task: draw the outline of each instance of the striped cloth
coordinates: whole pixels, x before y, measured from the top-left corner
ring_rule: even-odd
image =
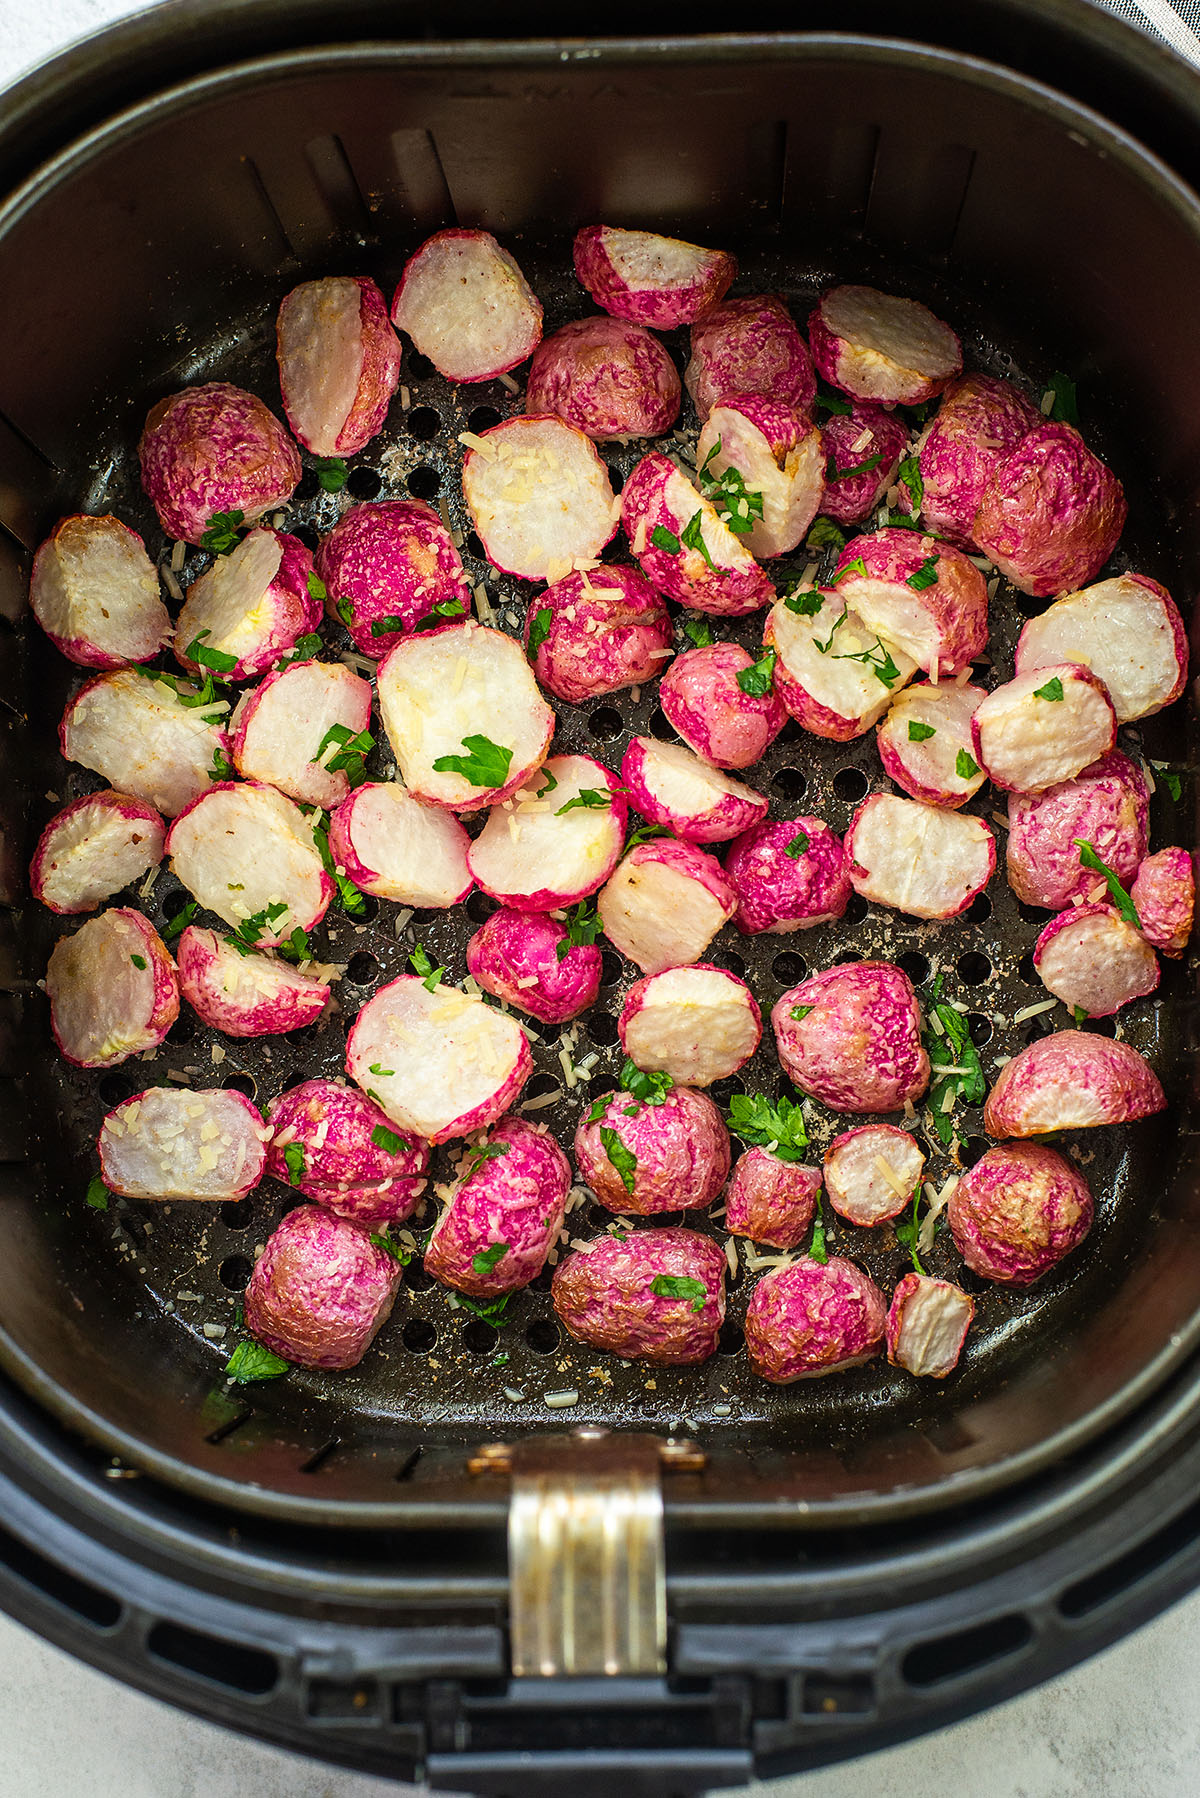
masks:
[[[1147,31],[1166,43],[1182,57],[1200,68],[1200,0],[1100,0],[1107,9]]]

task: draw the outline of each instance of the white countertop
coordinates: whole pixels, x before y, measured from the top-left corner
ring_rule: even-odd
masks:
[[[864,1785],[895,1798],[927,1798],[933,1793],[979,1798],[1195,1798],[1200,1790],[1200,1605],[1199,1594],[1084,1666],[990,1712],[915,1743],[812,1774],[751,1789],[778,1798],[860,1798]],[[411,1788],[348,1773],[260,1746],[164,1706],[97,1674],[0,1616],[0,1798],[402,1798]],[[128,0],[0,0],[0,86],[77,37],[140,8]]]

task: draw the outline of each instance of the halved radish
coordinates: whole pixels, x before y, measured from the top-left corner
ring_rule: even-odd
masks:
[[[641,573],[631,566],[603,565],[594,569],[570,572],[529,602],[524,635],[527,653],[540,683],[557,697],[576,703],[656,679],[670,662],[673,626],[663,600]]]
[[[643,327],[604,314],[571,321],[541,343],[533,354],[526,384],[525,410],[532,415],[554,414],[595,440],[661,435],[672,427],[679,413],[681,398],[679,377],[667,349]]]
[[[408,259],[392,303],[391,318],[448,381],[477,382],[491,379],[522,363],[536,347],[542,335],[542,308],[513,257],[485,230],[445,229],[428,238]]]
[[[729,474],[724,493],[715,499],[719,515],[743,523],[753,515],[753,526],[742,535],[749,550],[755,557],[773,557],[789,552],[800,543],[819,509],[824,489],[822,435],[805,413],[764,395],[728,395],[713,407],[701,431],[697,448],[697,465],[711,482]]]
[[[903,1277],[894,1290],[886,1325],[887,1360],[917,1376],[944,1379],[957,1364],[975,1310],[974,1300],[951,1282],[912,1272]]]
[[[195,1090],[155,1086],[123,1102],[106,1115],[99,1137],[101,1176],[109,1189],[128,1198],[159,1201],[207,1200],[226,1201],[243,1198],[262,1178],[269,1132],[251,1101],[235,1090]]]
[[[755,1052],[761,1039],[761,1013],[748,986],[736,976],[714,966],[694,965],[665,971],[637,981],[627,994],[619,1022],[620,1041],[628,1057],[642,1070],[666,1072],[677,1084],[703,1088],[738,1071]]]
[[[990,1136],[1025,1138],[1063,1130],[1132,1122],[1166,1109],[1166,1098],[1160,1082],[1144,1058],[1128,1044],[1093,1033],[1067,1030],[1043,1037],[1018,1052],[1001,1070],[985,1105],[984,1127]]]
[[[1057,910],[1080,899],[1104,898],[1106,890],[1102,875],[1082,865],[1077,840],[1085,840],[1128,888],[1147,854],[1150,794],[1142,769],[1119,750],[1113,750],[1069,781],[1061,782],[1033,796],[1011,793],[1008,800],[1007,873],[1010,886],[1023,903]]]
[[[300,1205],[287,1212],[268,1238],[251,1274],[244,1301],[244,1326],[254,1341],[291,1364],[315,1369],[344,1370],[357,1366],[392,1311],[402,1277],[402,1265],[395,1255],[374,1243],[368,1226],[318,1205]]]
[[[463,902],[474,883],[466,860],[470,840],[461,824],[443,808],[417,800],[398,782],[362,784],[341,803],[329,821],[328,842],[335,864],[362,891],[415,908],[444,909]]]
[[[470,436],[462,473],[463,495],[488,559],[498,568],[525,579],[555,582],[578,565],[594,560],[615,533],[618,514],[607,469],[588,436],[553,415],[516,417],[498,424],[480,436]]]
[[[1183,954],[1192,930],[1195,900],[1195,879],[1191,852],[1181,847],[1170,847],[1157,852],[1141,862],[1131,888],[1131,897],[1141,920],[1142,932],[1148,942],[1168,957],[1175,958]]]
[[[552,916],[502,907],[493,913],[468,942],[466,956],[469,973],[483,990],[545,1022],[565,1022],[594,1003],[599,993],[602,969],[601,951],[592,944],[570,944],[566,928]]]
[[[454,989],[429,988],[420,977],[402,977],[379,989],[360,1010],[347,1043],[346,1072],[388,1116],[406,1130],[435,1143],[466,1135],[491,1123],[514,1104],[533,1067],[527,1039],[517,1022],[486,1004]]]
[[[582,228],[574,238],[573,255],[576,275],[598,304],[609,314],[661,330],[695,321],[723,297],[738,272],[734,256],[650,232],[601,225]]]
[[[895,701],[877,727],[877,743],[884,772],[913,799],[926,803],[957,809],[976,793],[986,779],[972,752],[971,719],[986,695],[985,689],[967,684],[921,682],[908,687]]]
[[[824,1156],[824,1183],[831,1205],[838,1215],[857,1225],[873,1226],[897,1216],[911,1203],[926,1160],[917,1141],[908,1133],[892,1125],[874,1124],[856,1127],[834,1138]]]
[[[472,620],[461,626],[449,625],[403,640],[379,667],[377,685],[381,718],[407,787],[414,795],[463,813],[491,806],[522,787],[543,762],[554,731],[554,713],[543,699],[519,643],[500,631],[479,627]]]
[[[288,939],[297,928],[308,931],[325,915],[335,890],[314,843],[312,825],[296,804],[270,786],[253,783],[220,783],[189,807],[172,825],[165,844],[174,872],[199,902],[260,947],[273,947]]]
[[[886,650],[877,634],[869,630],[835,590],[800,589],[775,603],[764,626],[764,643],[777,652],[773,684],[791,715],[810,733],[833,741],[846,741],[866,734],[915,672],[916,662],[899,649]]]
[[[1077,431],[1065,423],[1043,421],[1030,430],[990,472],[973,526],[974,539],[981,551],[1023,592],[1044,597],[1076,589],[1093,580],[1117,545],[1128,513],[1122,485],[1108,467],[1090,452]]]
[[[765,394],[785,405],[809,414],[816,394],[816,379],[808,349],[784,302],[775,294],[756,294],[730,299],[705,311],[693,324],[690,333],[690,357],[683,376],[701,422],[707,418],[712,407],[727,395]]]
[[[449,530],[432,507],[416,500],[386,500],[351,506],[317,547],[316,572],[325,589],[327,616],[343,624],[359,652],[374,658],[383,657],[404,635],[426,621],[464,619],[470,612],[469,582]]]
[[[1026,622],[1016,649],[1016,674],[1067,662],[1087,667],[1104,682],[1112,700],[1118,724],[1126,724],[1159,711],[1180,697],[1186,684],[1188,664],[1187,632],[1177,607],[1166,589],[1147,576],[1124,574],[1057,599],[1044,613]]]
[[[721,926],[734,914],[737,902],[733,889],[716,859],[695,846],[671,839],[657,839],[638,844],[627,854],[601,892],[597,904],[604,931],[615,946],[648,975],[698,962]]]
[[[346,798],[353,784],[362,779],[364,754],[374,745],[369,730],[372,696],[369,683],[340,662],[301,661],[269,675],[239,701],[229,725],[234,764],[244,779],[268,784],[300,802],[331,810]]]
[[[750,692],[737,682],[754,664],[754,658],[738,644],[717,642],[683,652],[669,665],[660,685],[659,700],[667,719],[682,739],[701,759],[720,768],[747,768],[759,760],[787,721],[787,712],[771,681],[765,692],[753,690],[762,686],[756,676],[749,679]]]
[[[210,782],[228,769],[228,742],[224,725],[230,706],[221,699],[198,705],[201,690],[192,683],[131,668],[103,674],[86,684],[66,706],[59,731],[63,756],[97,772],[117,790],[131,794],[167,817],[174,817],[208,789]]]
[[[876,632],[889,648],[903,650],[937,682],[940,675],[953,676],[984,651],[988,641],[988,599],[984,576],[965,554],[917,531],[893,528],[854,538],[841,551],[832,584],[869,630]]]
[[[246,1038],[287,1032],[312,1024],[324,1013],[330,997],[328,985],[282,961],[255,952],[216,932],[190,925],[184,929],[176,949],[180,991],[204,1023],[233,1037]]]
[[[686,842],[712,843],[730,840],[766,817],[768,798],[695,756],[688,748],[647,737],[633,737],[621,763],[621,774],[635,809],[650,822],[666,826]]]
[[[1153,948],[1139,930],[1108,904],[1083,904],[1061,913],[1043,929],[1033,948],[1033,963],[1047,990],[1069,1007],[1092,1017],[1112,1015],[1129,1002],[1153,992],[1159,984],[1159,964]]]
[[[60,1051],[69,1062],[79,1067],[109,1067],[161,1043],[179,1013],[179,990],[174,963],[157,933],[139,911],[116,907],[87,922],[71,936],[59,939],[50,957],[44,984],[51,1009],[51,1027]]]
[[[133,796],[109,790],[84,796],[57,812],[42,831],[30,865],[30,885],[33,896],[55,913],[72,914],[89,911],[142,876],[162,859],[165,837],[163,821],[152,807]]]
[[[483,830],[467,850],[470,872],[483,890],[520,911],[538,912],[574,903],[599,890],[620,859],[628,811],[617,777],[590,756],[551,757],[523,788],[493,809]]]
[[[514,1116],[501,1119],[477,1154],[467,1153],[459,1163],[457,1181],[431,1235],[424,1256],[424,1270],[444,1285],[481,1298],[523,1287],[540,1274],[563,1225],[572,1179],[570,1163],[545,1125]]]
[[[155,508],[163,529],[170,537],[201,545],[219,515],[237,513],[236,524],[256,522],[264,513],[287,504],[303,473],[299,455],[287,431],[259,397],[231,385],[219,382],[189,387],[158,402],[147,416],[138,447],[143,487]]]
[[[856,401],[846,412],[828,417],[821,432],[826,484],[819,508],[822,514],[840,524],[853,524],[863,519],[886,493],[893,482],[908,442],[908,432],[901,419],[877,404]]]
[[[961,344],[955,332],[921,303],[864,286],[849,285],[831,288],[821,298],[809,321],[809,341],[817,371],[835,386],[857,398],[916,405],[936,396],[962,368]]]
[[[266,1113],[271,1135],[266,1172],[341,1216],[365,1222],[403,1221],[416,1209],[426,1189],[430,1154],[424,1140],[399,1136],[385,1114],[356,1088],[327,1077],[304,1081],[271,1101]]]
[[[756,1145],[747,1148],[738,1158],[725,1193],[725,1229],[732,1234],[748,1237],[757,1243],[790,1251],[803,1240],[813,1220],[822,1184],[821,1169],[781,1158],[764,1147]]]
[[[873,794],[857,809],[845,839],[852,885],[865,898],[922,919],[945,920],[959,915],[985,887],[996,867],[995,841],[991,829],[980,818],[886,794]]]
[[[773,585],[741,539],[729,529],[714,506],[666,455],[651,452],[636,465],[621,493],[621,519],[633,553],[650,583],[666,597],[713,615],[740,615],[760,609],[774,597]]]
[[[1075,776],[1114,747],[1117,725],[1113,704],[1102,680],[1080,664],[1059,663],[1025,673],[989,693],[972,716],[973,756],[997,786],[1021,793],[1036,793]]]
[[[374,281],[359,277],[329,277],[303,283],[290,291],[281,304],[277,321],[277,352],[283,408],[291,430],[299,442],[319,458],[346,457],[359,453],[380,429],[397,386],[401,360],[400,345],[390,325],[385,299]]]
[[[160,596],[158,576],[139,535],[112,516],[77,515],[61,519],[34,556],[29,595],[32,614],[58,650],[78,665],[105,669],[150,659],[171,637],[170,618]]]
[[[738,906],[734,921],[740,932],[785,934],[841,919],[851,895],[848,859],[840,838],[821,820],[809,815],[787,821],[761,822],[732,843],[725,860],[725,873],[736,893]]]
[[[213,669],[234,680],[247,680],[268,670],[279,657],[292,649],[302,635],[316,631],[322,617],[322,603],[311,591],[313,555],[298,538],[261,526],[249,532],[228,555],[216,557],[211,567],[191,584],[175,627],[175,658],[193,674]]]
[[[974,549],[974,524],[985,488],[994,469],[1029,431],[1044,422],[1035,405],[1010,382],[973,372],[954,381],[945,392],[935,418],[922,435],[917,452],[921,499],[914,509],[910,491],[904,486],[899,497],[905,510],[917,510],[928,528],[962,549]]]
[[[929,1082],[930,1062],[921,1040],[922,1014],[912,983],[900,967],[877,959],[833,966],[815,974],[781,994],[770,1014],[781,1065],[798,1088],[834,1110],[878,1114],[895,1111],[924,1095]]]

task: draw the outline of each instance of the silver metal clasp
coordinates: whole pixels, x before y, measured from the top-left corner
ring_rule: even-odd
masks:
[[[644,1434],[613,1434],[599,1427],[584,1427],[571,1434],[484,1445],[467,1464],[473,1474],[511,1474],[512,1488],[508,1525],[512,1673],[519,1677],[656,1674],[666,1671],[665,1545],[661,1475],[664,1468],[699,1472],[706,1459],[695,1444]]]

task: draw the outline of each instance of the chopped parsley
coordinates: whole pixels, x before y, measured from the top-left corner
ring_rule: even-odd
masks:
[[[549,606],[540,608],[531,615],[526,651],[527,659],[532,663],[550,633],[553,621],[553,610]]]
[[[863,558],[859,555],[844,566],[838,569],[833,578],[833,584],[836,584],[850,574],[856,574],[864,579],[868,578],[868,572]]]
[[[858,464],[844,469],[839,469],[833,455],[827,459],[825,478],[828,484],[846,480],[871,471],[880,465],[883,459],[881,454],[877,453]]]
[[[908,722],[908,740],[914,742],[926,741],[936,735],[936,728],[921,721],[913,719]]]
[[[806,852],[810,846],[810,838],[803,830],[799,830],[786,846],[784,852],[789,858],[796,860]]]
[[[818,1192],[812,1230],[812,1235],[808,1251],[809,1257],[823,1265],[828,1262],[828,1252],[826,1244],[826,1232],[823,1205],[820,1194]]]
[[[406,1249],[392,1238],[387,1227],[383,1231],[371,1233],[370,1240],[373,1245],[385,1253],[402,1266],[407,1265],[412,1258],[412,1252]]]
[[[639,828],[628,835],[625,842],[624,849],[626,853],[635,847],[645,842],[658,838],[668,837],[672,834],[666,827],[658,825],[648,825]]]
[[[702,617],[688,617],[683,624],[683,632],[697,649],[714,645],[715,637],[712,627],[707,619]]]
[[[620,1088],[630,1093],[636,1101],[635,1107],[626,1111],[625,1115],[633,1115],[645,1104],[655,1107],[663,1105],[676,1084],[671,1076],[663,1070],[649,1071],[640,1069],[626,1056],[620,1078]]]
[[[345,771],[350,785],[354,788],[365,780],[365,757],[375,745],[375,739],[369,731],[352,732],[347,725],[333,724],[326,732],[315,754],[310,760],[319,766],[327,749],[334,745],[336,752],[323,764],[327,772]]]
[[[1065,373],[1057,372],[1051,375],[1047,384],[1048,388],[1055,396],[1050,414],[1051,419],[1057,422],[1064,422],[1077,428],[1079,420],[1076,391],[1076,384]]]
[[[314,571],[309,571],[306,577],[306,588],[310,597],[316,601],[323,603],[327,600],[328,595],[325,583]]]
[[[207,527],[201,537],[201,546],[217,555],[229,555],[237,545],[240,540],[245,523],[244,512],[240,509],[233,509],[212,514]]]
[[[565,922],[565,935],[556,946],[556,960],[561,962],[573,947],[592,946],[602,930],[602,923],[594,902],[589,906],[588,900],[582,900],[568,910]]]
[[[505,1291],[489,1301],[479,1302],[460,1292],[455,1292],[456,1307],[465,1309],[497,1329],[503,1327],[509,1320],[507,1314],[509,1304],[513,1295],[511,1291]]]
[[[796,615],[804,617],[814,617],[819,614],[824,603],[824,598],[820,591],[814,588],[796,588],[784,598],[785,607]]]
[[[707,1299],[707,1289],[701,1281],[690,1276],[656,1275],[651,1284],[651,1293],[656,1296],[690,1300],[693,1313],[702,1311]]]
[[[558,783],[557,778],[549,771],[548,767],[543,766],[540,772],[544,777],[544,783],[537,791],[535,797],[540,800],[549,793],[557,789]]]
[[[907,457],[900,463],[897,476],[898,482],[906,487],[909,493],[911,502],[911,510],[914,516],[920,512],[923,501],[923,482],[918,459],[915,455]]]
[[[512,1145],[506,1143],[486,1142],[475,1147],[464,1166],[462,1177],[467,1180],[486,1162],[507,1155]]]
[[[848,399],[820,383],[815,398],[815,405],[832,415],[848,415],[851,410],[851,405]]]
[[[373,1127],[371,1134],[371,1143],[389,1155],[400,1155],[408,1146],[405,1139],[399,1134],[382,1125]],[[373,1066],[370,1071],[374,1073],[381,1071]]]
[[[417,634],[437,628],[444,621],[466,616],[468,611],[467,603],[463,597],[457,596],[437,602],[430,611],[413,625],[413,634]],[[383,634],[373,624],[372,635]]]
[[[300,636],[291,652],[280,659],[276,664],[276,669],[280,670],[295,662],[310,659],[318,655],[323,645],[321,637],[314,632]]]
[[[335,884],[341,906],[346,913],[352,915],[363,915],[366,909],[365,896],[358,888],[334,863],[328,840],[328,821],[323,812],[318,811],[317,820],[312,827],[313,838],[325,871]]]
[[[750,697],[764,697],[770,695],[773,689],[773,676],[776,660],[776,651],[772,648],[767,648],[759,660],[737,674],[736,683],[741,691]]]
[[[789,1015],[793,1021],[803,1021],[814,1009],[813,1005],[810,1004],[806,1005],[799,1005],[791,1008]]]
[[[833,547],[839,550],[845,545],[846,540],[845,533],[828,517],[817,517],[810,527],[805,540],[806,547],[817,549]]]
[[[435,759],[432,765],[433,771],[456,773],[478,788],[501,788],[506,782],[513,754],[512,749],[495,743],[484,735],[474,734],[460,739],[468,755],[447,755]]]
[[[1154,771],[1160,778],[1173,800],[1178,803],[1181,797],[1182,787],[1179,775],[1169,770],[1165,764],[1152,761],[1151,766]]]
[[[90,1181],[85,1193],[85,1202],[90,1208],[107,1211],[109,1204],[110,1191],[100,1175],[95,1175]]]
[[[898,1223],[895,1228],[895,1235],[898,1243],[908,1248],[914,1269],[918,1274],[925,1275],[926,1271],[918,1256],[919,1218],[921,1199],[921,1190],[919,1181],[913,1192],[911,1216]]]
[[[192,923],[198,912],[198,903],[194,900],[186,900],[180,910],[167,920],[161,933],[164,943],[169,943],[182,934],[183,930]]]
[[[345,485],[348,478],[349,470],[346,461],[340,458],[319,458],[313,463],[319,484],[325,492],[332,493],[340,491]]]
[[[1077,1028],[1081,1028],[1087,1019],[1088,1013],[1081,1007],[1076,1005],[1071,1007],[1073,1020]]]
[[[680,539],[662,525],[656,525],[651,532],[649,541],[653,547],[665,553],[672,554],[678,554],[680,547]]]
[[[1034,691],[1034,697],[1049,702],[1061,702],[1064,697],[1064,692],[1061,678],[1055,676],[1042,687]]]
[[[1130,895],[1115,872],[1100,858],[1091,842],[1085,839],[1071,839],[1079,851],[1079,859],[1082,866],[1101,875],[1104,879],[1111,899],[1120,916],[1138,930],[1142,928],[1140,916]]]
[[[212,633],[206,628],[198,633],[184,652],[185,658],[219,674],[230,673],[238,666],[238,657],[208,646],[202,641]]]
[[[298,963],[312,958],[312,947],[308,936],[302,928],[297,926],[290,935],[277,945],[278,954],[289,962]]]
[[[475,1274],[483,1276],[492,1272],[503,1257],[508,1253],[511,1245],[505,1241],[500,1241],[475,1254],[472,1259],[472,1269]]]
[[[961,1071],[934,1076],[927,1099],[934,1128],[943,1144],[949,1145],[957,1132],[948,1110],[952,1103],[983,1104],[987,1089],[982,1066],[965,1018],[955,1007],[941,999],[943,975],[939,973],[931,987],[919,994],[924,1015],[923,1044],[933,1064],[954,1067]],[[954,1092],[954,1101],[947,1101],[947,1092]]]
[[[335,609],[341,622],[348,628],[354,623],[354,610],[352,602],[348,596],[343,595],[338,597],[335,603]]]
[[[421,977],[424,989],[433,994],[446,972],[445,965],[435,966],[424,947],[418,944],[409,956],[409,963],[417,975]]]
[[[938,582],[937,566],[939,557],[935,554],[927,557],[915,571],[906,578],[906,584],[914,590],[921,591]]]
[[[611,1101],[608,1097],[594,1100],[585,1122],[589,1125],[595,1124],[605,1113]]]
[[[390,614],[371,622],[370,633],[373,638],[378,638],[386,635],[403,632],[404,628],[404,620],[400,615]]]
[[[583,789],[557,809],[554,815],[561,816],[575,809],[588,809],[595,810],[606,809],[611,805],[613,797],[612,789]]]
[[[213,782],[221,782],[235,778],[235,770],[219,745],[214,750],[212,767],[207,771],[209,780]]]
[[[255,1341],[247,1340],[238,1344],[226,1365],[224,1371],[227,1379],[236,1384],[249,1384],[275,1379],[290,1371],[290,1363]]]
[[[828,637],[823,643],[814,636],[813,640],[814,646],[819,653],[826,654],[830,652],[834,638],[837,632],[846,621],[849,609],[844,606],[841,614],[832,627]]]
[[[857,661],[870,668],[878,680],[890,689],[901,677],[900,670],[877,635],[875,644],[862,651],[840,653],[832,659],[848,659]]]
[[[635,1190],[635,1182],[638,1163],[636,1157],[624,1144],[613,1127],[601,1125],[600,1135],[608,1160],[618,1174],[628,1193],[632,1196]]]
[[[981,769],[970,754],[965,749],[961,749],[957,752],[955,767],[957,776],[964,780],[971,780],[981,773]]]
[[[291,1142],[284,1147],[283,1156],[286,1172],[286,1178],[289,1185],[297,1187],[306,1170],[306,1159],[303,1146],[297,1142]]]
[[[810,1143],[801,1105],[782,1097],[775,1106],[762,1094],[752,1095],[734,1095],[730,1102],[728,1120],[730,1131],[747,1144],[765,1147],[781,1161],[801,1162]]]
[[[710,569],[716,569],[702,533],[702,513],[698,510],[689,521],[680,535],[680,544],[702,554]]]
[[[136,954],[130,954],[130,960],[133,966],[140,971],[146,971],[148,965],[144,957]]]
[[[241,922],[234,933],[245,943],[254,946],[266,931],[272,928],[277,921],[287,915],[289,909],[286,903],[280,901],[268,905]]]
[[[739,536],[752,532],[755,521],[763,518],[763,495],[761,491],[748,490],[740,471],[731,464],[718,476],[708,474],[709,465],[721,449],[721,440],[718,436],[697,473],[697,484],[702,494],[711,502],[730,531]]]
[[[378,1063],[373,1064],[369,1064],[369,1072],[378,1077],[394,1077],[394,1070],[384,1067]]]

